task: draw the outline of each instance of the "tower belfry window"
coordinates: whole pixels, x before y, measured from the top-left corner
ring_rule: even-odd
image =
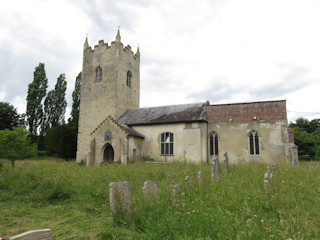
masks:
[[[131,87],[131,81],[132,75],[130,71],[128,71],[127,74],[127,78],[126,85],[130,87]]]
[[[95,73],[95,83],[103,82],[102,81],[102,69],[100,66],[96,68]]]

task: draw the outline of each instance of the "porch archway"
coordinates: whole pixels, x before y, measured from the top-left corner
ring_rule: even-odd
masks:
[[[111,145],[107,145],[104,151],[103,160],[104,163],[112,163],[114,160],[114,150],[112,146]]]

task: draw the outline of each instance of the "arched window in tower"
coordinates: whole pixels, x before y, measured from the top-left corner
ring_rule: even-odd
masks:
[[[95,70],[95,83],[103,82],[102,81],[102,69],[99,65]]]
[[[212,132],[209,137],[209,144],[210,154],[211,156],[216,155],[220,154],[219,153],[218,146],[218,138],[217,133],[213,132]]]
[[[259,141],[260,143],[259,135],[257,131],[254,130],[249,133],[249,143],[250,151],[250,155],[259,155],[260,153],[260,145]]]
[[[129,70],[127,73],[127,78],[126,85],[129,87],[131,87],[131,82],[132,74]]]

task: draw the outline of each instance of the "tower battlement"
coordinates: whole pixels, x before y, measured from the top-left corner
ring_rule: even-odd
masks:
[[[96,46],[95,44],[92,50],[92,47],[88,44],[88,40],[87,37],[84,46],[84,52],[90,54],[94,53],[95,51],[108,51],[114,48],[121,50],[126,53],[129,54],[131,54],[135,60],[140,60],[139,46],[137,49],[136,53],[133,52],[131,47],[130,45],[124,46],[122,42],[115,41],[111,42],[111,45],[108,45],[108,43],[104,43],[104,40],[99,40],[98,44]],[[107,52],[105,53],[108,54]]]

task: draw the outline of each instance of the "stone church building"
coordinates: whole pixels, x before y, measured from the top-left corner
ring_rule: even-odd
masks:
[[[140,94],[140,56],[139,47],[134,54],[129,46],[122,46],[119,30],[115,41],[109,45],[102,40],[93,49],[89,46],[87,38],[84,44],[79,126],[77,152],[77,163],[85,162],[89,165],[98,165],[106,163],[119,162],[126,165],[136,158],[147,156],[159,161],[179,161],[191,163],[210,162],[215,155],[222,159],[223,154],[227,151],[230,163],[253,162],[290,162],[297,158],[297,149],[293,142],[293,134],[287,123],[286,100],[227,104],[212,104],[208,102],[145,108],[139,108]]]

